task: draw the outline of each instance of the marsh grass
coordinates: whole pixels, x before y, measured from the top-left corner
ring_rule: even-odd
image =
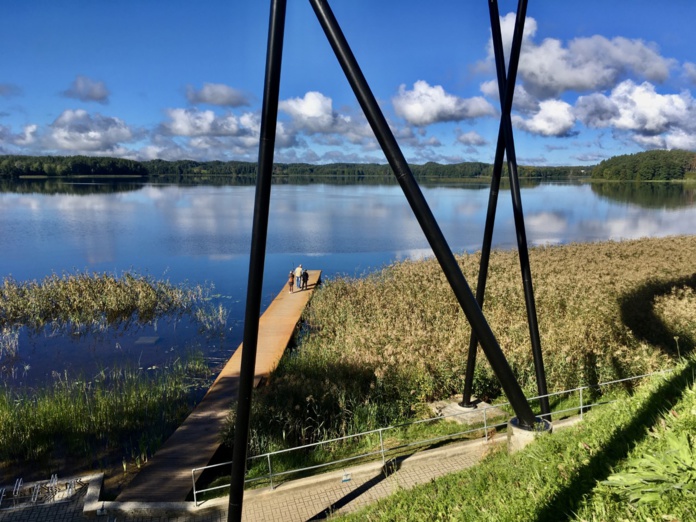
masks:
[[[400,262],[360,279],[340,278],[326,282],[316,292],[304,315],[306,327],[296,350],[286,355],[266,386],[255,393],[251,426],[251,455],[361,432],[417,418],[424,402],[446,398],[462,390],[470,328],[435,260]],[[693,306],[693,292],[696,287],[693,261],[696,257],[696,237],[671,237],[655,239],[531,248],[530,257],[548,388],[552,392],[643,374],[672,365],[677,353],[673,336],[678,335],[682,356],[694,347],[693,316],[684,306]],[[537,396],[535,376],[517,252],[494,250],[490,264],[484,312],[526,395]],[[479,352],[474,381],[474,395],[492,400],[500,395],[500,386],[483,355]],[[479,254],[464,255],[457,258],[468,281],[473,285],[478,272]],[[233,428],[230,423],[223,437],[230,442]],[[662,332],[660,344],[650,332]]]
[[[201,332],[213,334],[222,332],[226,326],[227,310],[220,304],[213,306],[210,302],[210,287],[200,286],[172,285],[168,280],[156,280],[150,277],[126,272],[119,277],[106,273],[85,273],[50,275],[41,280],[19,282],[11,278],[5,278],[0,285],[0,356],[16,356],[19,346],[19,333],[24,327],[30,335],[46,334],[51,337],[59,335],[80,336],[115,330],[126,331],[131,327],[157,323],[160,318],[178,319],[185,315],[191,316],[197,323]]]
[[[38,387],[4,386],[0,391],[0,467],[3,473],[31,473],[50,470],[122,468],[124,473],[139,469],[183,420],[209,384],[210,369],[201,354],[193,355],[148,368],[126,366],[101,370],[90,376],[80,376],[54,371],[51,381]],[[228,315],[222,306],[212,307],[209,296],[210,289],[199,285],[190,287],[127,272],[118,277],[110,274],[86,273],[51,275],[40,281],[17,282],[11,278],[5,278],[0,286],[0,359],[16,355],[19,349],[19,332],[26,329],[30,335],[62,335],[70,337],[114,331],[124,332],[165,318],[176,320],[187,314],[197,321],[201,331],[209,333],[225,327],[220,321]]]
[[[6,465],[46,469],[54,469],[68,462],[72,467],[96,468],[113,466],[116,461],[125,467],[138,467],[148,459],[191,411],[197,398],[199,388],[208,386],[210,373],[200,354],[193,354],[186,360],[176,360],[157,370],[146,370],[127,367],[101,371],[89,379],[54,373],[52,384],[41,389],[25,390],[0,389],[0,460]]]

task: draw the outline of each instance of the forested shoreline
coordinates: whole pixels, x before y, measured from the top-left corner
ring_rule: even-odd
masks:
[[[81,156],[27,156],[5,155],[0,157],[0,180],[18,180],[32,178],[56,179],[78,177],[121,178],[135,180],[185,183],[190,182],[200,183],[223,179],[227,182],[238,184],[252,184],[256,178],[257,163],[232,161],[215,161],[201,162],[189,160],[169,161],[161,160],[139,161],[117,158]],[[276,183],[307,182],[319,182],[326,178],[346,182],[390,182],[395,179],[388,164],[356,164],[342,163],[318,165],[300,163],[294,164],[275,163],[273,177]],[[421,165],[410,165],[417,180],[433,180],[448,181],[486,179],[492,177],[493,165],[480,162],[469,162],[445,165],[431,162]],[[589,176],[589,170],[582,167],[552,167],[518,166],[520,178],[534,180],[557,180]]]
[[[682,150],[653,150],[640,153],[616,156],[601,162],[591,170],[591,179],[630,181],[663,181],[689,179],[696,179],[696,153]]]
[[[253,162],[229,161],[156,160],[140,161],[121,158],[82,156],[38,156],[0,155],[0,181],[10,182],[31,179],[107,178],[117,180],[143,182],[253,184],[256,179],[257,164]],[[531,181],[545,181],[590,178],[596,180],[639,181],[664,181],[696,179],[696,153],[682,150],[653,150],[639,153],[617,156],[604,160],[595,166],[518,166],[519,179]],[[275,183],[306,183],[323,182],[329,178],[334,183],[389,183],[395,180],[389,164],[365,163],[339,163],[319,165],[303,163],[275,163],[273,167],[273,179]],[[415,164],[409,166],[417,180],[441,182],[489,180],[493,173],[493,164],[481,162],[466,162],[454,164],[441,164],[430,162],[421,165]],[[507,176],[507,166],[504,165],[504,180]]]

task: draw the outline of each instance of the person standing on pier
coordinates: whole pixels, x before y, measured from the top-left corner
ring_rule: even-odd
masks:
[[[295,280],[294,274],[293,271],[290,271],[289,274],[288,279],[289,293],[293,293],[294,280]]]
[[[302,264],[299,264],[297,268],[294,270],[294,274],[296,279],[295,283],[298,289],[301,289],[301,283],[302,283],[301,279],[303,270],[302,268]]]
[[[303,270],[301,278],[302,280],[302,287],[301,285],[302,290],[307,290],[308,286],[308,283],[309,275],[307,270]]]

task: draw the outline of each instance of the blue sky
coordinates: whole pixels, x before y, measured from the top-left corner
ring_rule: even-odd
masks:
[[[257,160],[269,3],[261,0],[60,0],[0,0],[2,23],[0,45],[0,154],[79,154],[124,157],[134,159]],[[527,165],[593,165],[608,157],[658,148],[696,150],[696,54],[693,42],[696,2],[685,0],[659,2],[643,0],[585,1],[530,0],[513,112],[518,162]],[[499,104],[491,50],[487,0],[441,0],[430,4],[408,0],[336,0],[330,4],[409,163],[478,161],[493,162],[499,119]],[[288,0],[275,161],[282,162],[386,162],[307,0]],[[499,1],[505,41],[511,38],[516,2]]]

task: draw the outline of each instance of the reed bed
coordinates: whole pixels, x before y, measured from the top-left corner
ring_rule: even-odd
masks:
[[[339,278],[325,283],[315,294],[304,316],[305,325],[296,350],[285,356],[267,386],[256,393],[251,426],[251,453],[293,446],[380,427],[420,415],[423,402],[442,399],[462,391],[470,327],[435,260],[398,262],[364,278]],[[694,347],[694,307],[696,236],[532,248],[530,259],[549,392],[645,373],[668,366],[678,354],[688,353]],[[491,260],[484,307],[485,315],[522,387],[528,395],[536,395],[536,383],[517,251],[494,251]],[[500,386],[483,355],[478,354],[473,391],[478,397],[491,400],[500,396]],[[474,293],[480,254],[464,254],[457,259]],[[232,425],[223,436],[231,441]]]
[[[54,372],[52,384],[37,390],[20,390],[0,389],[0,461],[6,464],[16,463],[33,468],[37,465],[50,468],[57,462],[68,462],[86,467],[107,467],[116,461],[124,466],[137,466],[146,461],[192,410],[196,399],[197,388],[206,384],[210,373],[201,355],[193,355],[185,361],[177,360],[158,370],[149,370],[126,368],[103,370],[88,380]]]
[[[48,325],[63,327],[67,325],[78,331],[87,327],[99,327],[133,319],[145,323],[159,316],[174,312],[185,312],[196,302],[203,298],[204,289],[199,286],[188,288],[174,286],[167,281],[160,281],[126,272],[120,277],[105,273],[86,273],[51,275],[39,281],[18,282],[11,278],[5,278],[0,286],[0,327],[5,328],[20,325],[39,330]]]

